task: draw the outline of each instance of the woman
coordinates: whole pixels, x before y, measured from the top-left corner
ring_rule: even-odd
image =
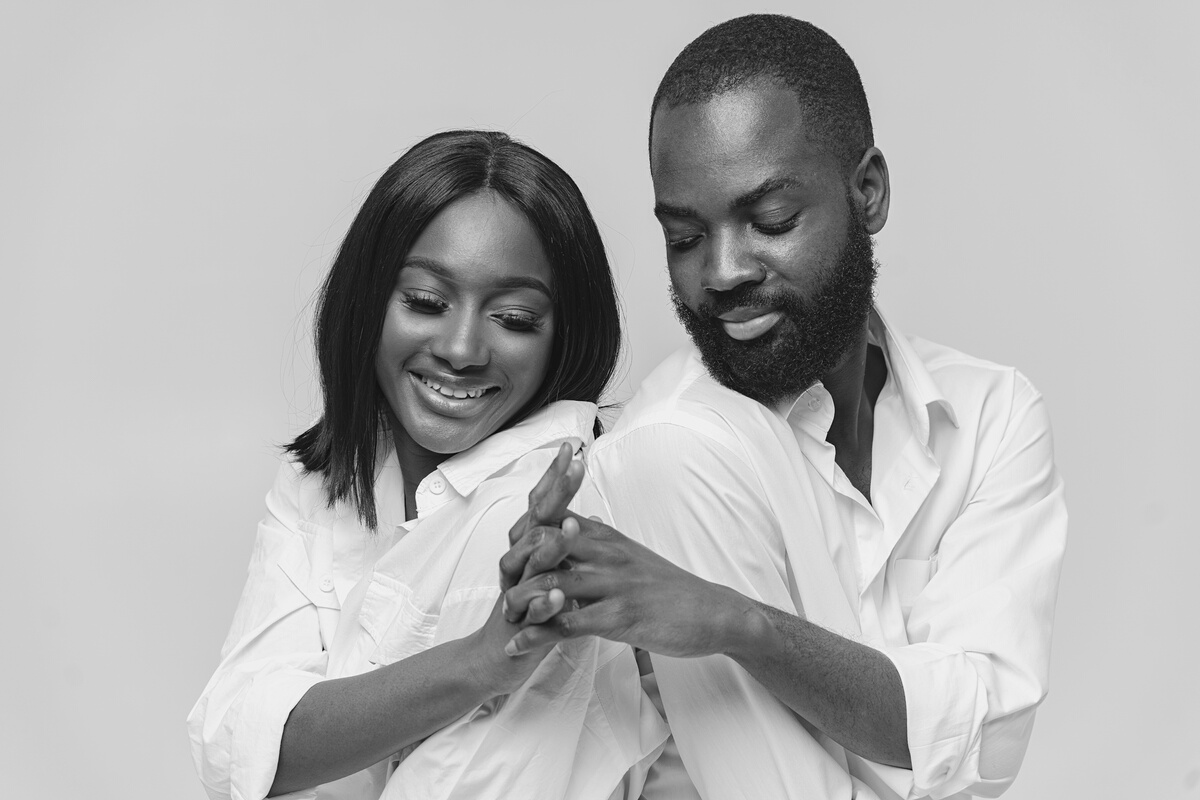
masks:
[[[602,513],[602,505],[580,467],[567,464],[596,433],[596,404],[616,365],[621,340],[615,292],[599,233],[574,182],[551,161],[500,133],[458,131],[431,136],[411,149],[382,176],[351,225],[322,291],[315,332],[325,409],[319,421],[295,440],[267,501],[244,592],[217,671],[189,717],[195,759],[210,796],[257,798],[304,790],[304,797],[607,797],[638,789],[626,772],[655,755],[666,733],[643,701],[630,650],[593,639],[513,658],[503,648],[517,629],[500,615],[497,561],[508,548],[508,528],[536,501],[527,524],[560,519],[567,499],[580,514]],[[557,592],[538,607],[543,618],[556,610]]]

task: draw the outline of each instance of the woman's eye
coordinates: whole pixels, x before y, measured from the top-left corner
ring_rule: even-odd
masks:
[[[768,223],[754,223],[754,228],[758,231],[767,235],[777,235],[785,233],[793,229],[797,224],[800,214],[798,211],[795,215],[779,223],[772,224]]]
[[[700,235],[685,236],[674,238],[667,237],[666,244],[669,249],[679,251],[686,251],[695,245],[700,239]]]
[[[510,312],[504,312],[493,315],[496,320],[505,328],[516,331],[529,331],[540,330],[544,324],[541,318],[535,315],[529,314]]]
[[[432,314],[446,310],[448,304],[441,298],[431,294],[422,292],[406,291],[400,293],[404,304],[411,309],[420,313]]]

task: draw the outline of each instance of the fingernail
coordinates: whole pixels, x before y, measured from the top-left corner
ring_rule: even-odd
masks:
[[[517,656],[519,652],[515,640],[510,640],[506,645],[504,649],[506,654],[511,657]]]

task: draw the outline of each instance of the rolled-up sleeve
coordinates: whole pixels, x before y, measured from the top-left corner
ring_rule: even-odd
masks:
[[[268,514],[259,525],[248,576],[218,668],[187,718],[195,766],[209,796],[215,800],[258,800],[266,796],[274,779],[283,729],[291,711],[307,691],[326,676],[327,657],[322,644],[318,606],[309,595],[311,536],[300,529],[297,502],[297,467],[286,462],[267,498]],[[313,797],[316,791],[287,796]],[[333,597],[324,604],[337,606]]]
[[[909,746],[912,759],[911,785],[897,788],[902,796],[941,798],[960,792],[995,798],[1011,784],[1023,759],[1036,708],[1047,692],[1052,626],[1067,525],[1062,482],[1055,468],[1049,420],[1040,394],[1018,373],[1006,428],[975,493],[942,537],[932,578],[914,601],[907,624],[910,645],[883,649],[901,675],[907,705]]]

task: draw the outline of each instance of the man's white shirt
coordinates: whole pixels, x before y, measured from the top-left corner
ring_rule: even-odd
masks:
[[[1066,532],[1062,482],[1054,466],[1049,422],[1041,396],[1021,373],[928,342],[902,337],[876,310],[870,321],[871,341],[883,350],[889,374],[875,405],[870,502],[847,480],[825,439],[835,412],[830,394],[819,383],[784,408],[770,409],[712,380],[692,347],[674,354],[648,377],[613,430],[592,448],[587,460],[617,527],[697,575],[870,645],[893,661],[904,685],[912,770],[869,763],[821,735],[724,655],[691,660],[652,657],[663,702],[683,762],[704,797],[813,797],[904,798],[996,795],[1011,783],[1024,754],[1036,707],[1046,694],[1052,620]]]

